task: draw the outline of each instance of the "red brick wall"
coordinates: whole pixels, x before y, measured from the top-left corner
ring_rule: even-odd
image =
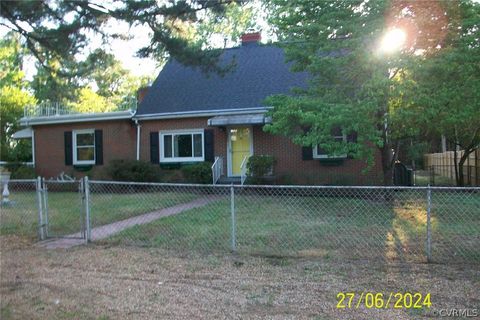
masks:
[[[312,184],[381,184],[382,180],[380,152],[375,153],[376,165],[364,175],[362,171],[366,166],[366,161],[347,159],[339,166],[330,166],[322,164],[317,160],[302,160],[302,148],[292,143],[288,138],[280,136],[273,136],[264,132],[260,126],[254,126],[253,134],[254,154],[259,155],[273,155],[277,161],[275,172],[279,183]],[[183,119],[153,120],[141,122],[141,160],[150,161],[150,132],[155,131],[182,129],[195,129],[208,128],[207,123],[208,118],[187,118]],[[224,172],[227,173],[227,141],[228,131],[218,128],[214,128],[214,144],[215,156],[224,156]]]
[[[35,166],[36,174],[48,178],[58,176],[62,171],[67,174],[77,177],[87,175],[99,178],[104,178],[103,168],[112,160],[117,159],[135,159],[135,150],[136,136],[135,127],[130,120],[115,120],[110,121],[48,125],[44,125],[34,126],[35,138]],[[80,129],[96,129],[103,130],[103,149],[104,165],[94,165],[92,171],[86,173],[65,165],[64,140],[64,132]]]
[[[378,151],[375,156],[376,164],[368,173],[363,175],[362,171],[366,166],[366,162],[359,160],[347,159],[339,166],[329,166],[322,164],[317,160],[302,160],[302,147],[293,144],[288,138],[280,136],[273,136],[264,132],[260,126],[255,126],[253,132],[254,155],[273,155],[277,161],[275,172],[277,179],[277,183],[316,184],[382,184],[381,158]],[[136,129],[134,124],[128,120],[111,121],[54,125],[35,126],[36,173],[47,178],[57,175],[62,172],[79,177],[86,174],[69,166],[65,166],[64,151],[64,132],[79,129],[103,129],[103,144],[104,166],[96,166],[88,175],[98,178],[105,178],[104,167],[113,159],[136,159]],[[228,131],[220,128],[212,128],[207,126],[208,117],[203,118],[191,118],[141,121],[141,137],[140,160],[150,161],[150,132],[156,132],[164,130],[187,129],[203,129],[208,128],[214,130],[214,150],[215,156],[224,156],[224,172],[227,173],[227,139]]]
[[[375,165],[365,174],[361,171],[367,167],[366,162],[361,160],[345,159],[343,163],[338,165],[330,165],[322,164],[318,159],[310,160],[302,160],[302,147],[294,144],[287,138],[282,136],[276,136],[263,132],[262,127],[256,126],[254,129],[253,144],[254,142],[254,154],[259,155],[273,155],[277,161],[275,172],[279,183],[312,184],[337,184],[341,185],[352,184],[370,185],[375,184],[382,184],[381,154],[378,150],[375,154]]]

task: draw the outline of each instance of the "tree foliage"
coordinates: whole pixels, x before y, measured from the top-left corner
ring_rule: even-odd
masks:
[[[480,4],[468,2],[461,2],[457,5],[452,5],[445,7],[451,14],[449,31],[440,47],[435,48],[425,55],[419,55],[413,59],[406,80],[398,86],[398,91],[403,93],[402,100],[403,107],[400,113],[400,118],[416,131],[417,135],[422,136],[426,135],[445,136],[455,150],[459,149],[464,151],[461,157],[455,152],[456,162],[460,164],[456,168],[457,185],[464,185],[463,166],[469,155],[480,147]]]
[[[151,37],[150,43],[138,51],[139,57],[152,57],[162,60],[167,54],[186,64],[199,67],[207,71],[220,71],[224,68],[216,64],[219,51],[212,50],[202,51],[202,41],[192,41],[187,26],[196,28],[201,25],[205,16],[223,17],[229,4],[241,1],[239,0],[201,0],[157,1],[153,0],[143,1],[136,1],[114,0],[103,4],[97,1],[86,1],[82,0],[66,1],[55,0],[53,1],[2,1],[0,9],[0,23],[20,34],[25,40],[27,47],[44,67],[49,68],[48,61],[54,58],[66,65],[75,60],[75,55],[84,52],[89,45],[89,35],[94,34],[100,35],[106,44],[113,38],[126,38],[127,35],[109,32],[107,27],[109,22],[113,20],[127,23],[132,26],[145,26],[149,28]],[[68,69],[60,68],[57,72],[66,75],[72,75]],[[75,75],[85,70],[77,69]]]
[[[216,44],[212,43],[212,39],[216,39],[221,38],[226,46],[236,43],[247,30],[255,27],[255,23],[254,19],[258,12],[256,12],[256,8],[252,6],[243,6],[235,2],[226,5],[224,16],[220,16],[210,13],[209,12],[203,20],[203,23],[199,25],[195,33],[198,41],[203,41],[206,47],[211,48],[216,46]]]
[[[412,102],[405,101],[406,89],[400,84],[412,81],[410,68],[417,68],[413,62],[418,55],[422,55],[425,59],[447,45],[449,33],[454,31],[455,24],[450,23],[457,15],[459,2],[419,1],[367,1],[335,0],[331,1],[271,0],[267,3],[272,15],[270,19],[286,52],[287,59],[293,63],[293,70],[308,72],[311,77],[308,86],[297,90],[293,96],[272,96],[266,103],[274,107],[272,113],[273,123],[265,129],[270,132],[291,137],[295,143],[307,146],[319,145],[332,155],[346,153],[358,158],[366,158],[372,163],[375,150],[370,145],[375,144],[381,153],[385,184],[390,184],[392,180],[392,169],[395,158],[392,149],[398,149],[398,143],[405,137],[410,137],[416,131],[405,122],[406,118],[402,110]],[[386,31],[395,28],[402,28],[407,34],[406,44],[399,52],[388,53],[380,51],[380,42]],[[333,139],[331,132],[340,127],[345,135],[357,132],[357,142],[338,142]],[[408,116],[416,116],[412,110]],[[430,104],[429,109],[436,108]]]
[[[23,52],[18,38],[11,34],[7,34],[5,38],[0,41],[0,124],[1,128],[0,143],[0,159],[3,161],[26,161],[30,160],[31,153],[28,147],[28,142],[22,140],[18,141],[10,139],[10,135],[19,129],[17,121],[23,114],[23,107],[36,101],[27,89],[28,87],[27,83],[24,79],[24,74],[21,69]]]

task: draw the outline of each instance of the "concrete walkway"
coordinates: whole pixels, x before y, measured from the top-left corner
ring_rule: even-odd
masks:
[[[202,207],[220,198],[217,196],[206,196],[203,198],[194,200],[190,202],[166,208],[119,221],[91,229],[91,239],[92,241],[104,239],[133,226],[147,224],[163,217],[169,216],[181,213],[188,210]],[[63,238],[50,239],[39,242],[37,245],[44,248],[51,249],[63,248],[64,249],[80,245],[85,244],[85,240],[81,239],[83,235],[81,232],[73,234],[67,235]]]

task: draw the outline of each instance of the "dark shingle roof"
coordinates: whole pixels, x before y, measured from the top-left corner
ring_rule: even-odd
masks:
[[[234,48],[224,50],[220,58],[222,63],[230,63],[233,58],[236,64],[233,70],[222,77],[214,73],[206,74],[199,70],[182,65],[175,61],[168,62],[161,72],[138,108],[137,115],[141,115],[176,112],[188,112],[218,110],[229,110],[266,107],[261,103],[266,97],[273,94],[288,93],[292,87],[304,87],[306,83],[307,73],[294,73],[289,71],[290,65],[286,64],[283,49],[275,46],[250,44]]]

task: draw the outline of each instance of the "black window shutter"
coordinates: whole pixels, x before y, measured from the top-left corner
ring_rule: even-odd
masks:
[[[302,149],[302,160],[313,160],[313,148],[309,146],[303,146]],[[303,130],[304,134],[306,134],[309,132],[310,128],[311,127],[304,127]]]
[[[306,146],[302,147],[302,160],[313,160],[313,151],[312,147],[304,147]]]
[[[212,162],[214,162],[214,133],[213,129],[205,129],[204,132],[204,147],[205,161]]]
[[[64,141],[65,161],[65,165],[72,165],[73,163],[73,158],[72,139],[72,133],[71,131],[67,131],[65,132],[64,133]]]
[[[355,132],[353,132],[347,135],[347,142],[356,143],[357,141],[357,133]]]
[[[103,165],[103,134],[102,130],[95,130],[95,164],[98,165]]]
[[[150,132],[150,159],[151,163],[156,164],[160,163],[159,162],[159,133],[157,132]]]

